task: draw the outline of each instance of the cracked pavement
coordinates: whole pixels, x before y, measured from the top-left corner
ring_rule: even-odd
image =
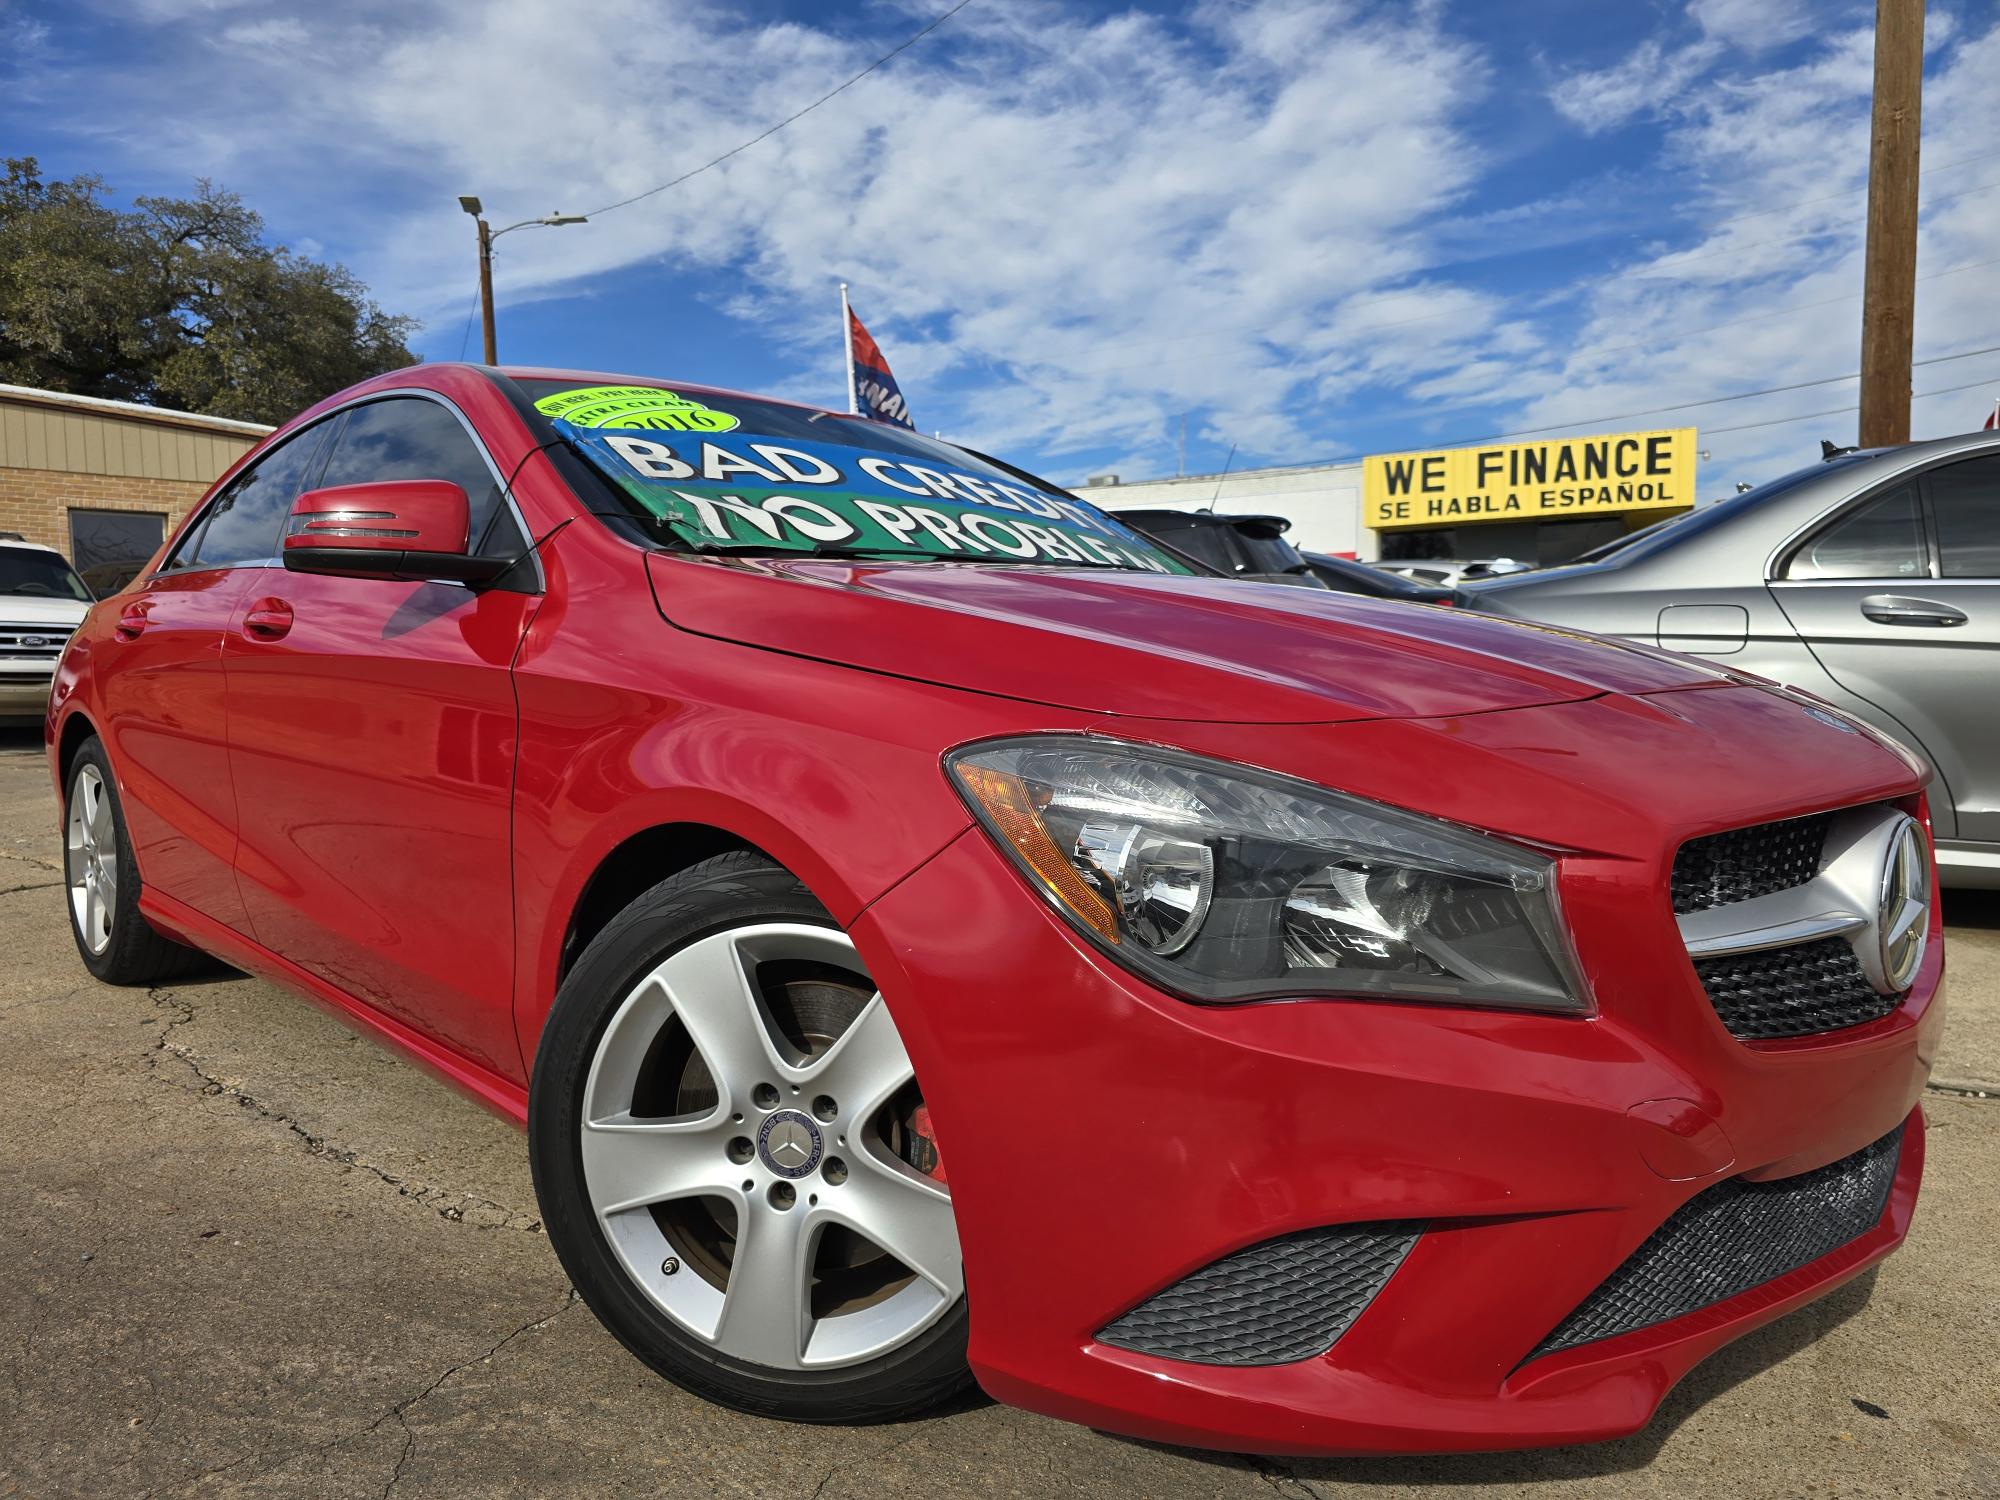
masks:
[[[78,962],[64,920],[54,800],[34,734],[0,733],[0,1391],[0,1497],[708,1494],[840,1498],[915,1495],[1393,1497],[1450,1487],[1486,1495],[2000,1495],[2000,1096],[2000,1021],[2000,897],[1950,897],[1952,1020],[1937,1074],[1963,1089],[1931,1095],[1930,1172],[1909,1247],[1874,1274],[1724,1350],[1690,1376],[1647,1432],[1619,1443],[1522,1455],[1295,1462],[1204,1455],[1125,1441],[971,1399],[920,1422],[855,1430],[791,1427],[711,1407],[654,1379],[576,1304],[540,1228],[521,1137],[512,1128],[288,992],[220,970],[152,991],[96,985]]]

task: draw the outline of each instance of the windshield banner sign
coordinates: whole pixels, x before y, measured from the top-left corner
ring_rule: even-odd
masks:
[[[1185,573],[1191,570],[1093,508],[1031,487],[916,461],[904,454],[734,432],[716,438],[674,432],[595,429],[558,418],[556,427],[607,477],[686,544],[705,550],[860,551],[998,562],[1019,561]]]

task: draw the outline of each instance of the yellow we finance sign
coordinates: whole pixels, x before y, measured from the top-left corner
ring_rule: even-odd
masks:
[[[1690,428],[1577,437],[1370,456],[1363,461],[1363,520],[1376,531],[1451,526],[1488,521],[1552,519],[1646,511],[1658,517],[1692,507],[1695,497],[1696,429]]]

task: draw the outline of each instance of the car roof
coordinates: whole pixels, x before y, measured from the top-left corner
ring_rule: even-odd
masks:
[[[60,555],[59,549],[44,544],[34,543],[18,536],[0,537],[0,548],[15,550],[31,550]]]
[[[1281,534],[1289,530],[1291,523],[1287,517],[1266,514],[1219,513],[1205,510],[1189,511],[1167,508],[1152,508],[1134,507],[1109,512],[1119,518],[1138,518],[1152,524],[1167,524],[1178,521],[1190,527],[1205,525],[1224,525],[1234,527],[1262,527]]]

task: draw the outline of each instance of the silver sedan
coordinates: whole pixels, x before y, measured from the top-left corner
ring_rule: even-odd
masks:
[[[1831,452],[1824,461],[1610,545],[1573,565],[1461,586],[1461,597],[1473,608],[1628,638],[1707,657],[1808,691],[1880,728],[1928,760],[1938,773],[1930,794],[1941,877],[1948,885],[2000,887],[2000,437],[1988,432],[1865,452]]]

